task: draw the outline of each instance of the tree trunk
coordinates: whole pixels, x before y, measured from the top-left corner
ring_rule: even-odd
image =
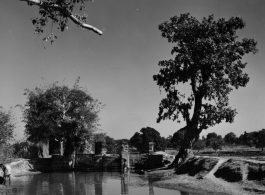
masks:
[[[181,147],[178,153],[175,157],[175,159],[171,165],[170,166],[171,168],[176,167],[177,167],[182,164],[186,162],[189,158],[193,157],[194,155],[192,150],[187,148]]]
[[[187,161],[187,159],[192,157],[194,156],[192,150],[195,143],[199,138],[200,132],[201,134],[202,129],[198,129],[199,119],[199,118],[201,111],[202,103],[202,99],[203,97],[201,93],[196,93],[195,88],[195,86],[193,86],[194,90],[193,91],[195,95],[195,103],[193,115],[192,119],[186,118],[187,125],[184,128],[184,138],[181,144],[181,147],[172,164],[173,164],[173,167],[177,167],[181,164]]]
[[[176,167],[174,168],[176,168],[180,165],[184,163],[190,158],[194,156],[193,152],[192,150],[195,143],[198,140],[200,132],[198,131],[196,127],[195,128],[189,127],[184,127],[186,128],[184,136],[184,139],[181,144],[181,147],[178,153],[175,157],[175,159],[171,165],[170,164],[170,168]]]

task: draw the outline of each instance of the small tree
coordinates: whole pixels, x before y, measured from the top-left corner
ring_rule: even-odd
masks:
[[[224,139],[226,143],[231,144],[235,144],[237,140],[237,139],[236,135],[232,132],[228,133],[227,135],[225,135]]]
[[[157,122],[168,119],[175,121],[180,122],[180,115],[185,120],[187,132],[184,137],[184,141],[174,162],[177,166],[180,158],[186,160],[190,152],[202,131],[222,122],[223,121],[232,123],[237,112],[229,106],[229,100],[228,96],[233,88],[245,87],[249,80],[248,75],[242,71],[247,63],[242,63],[242,56],[250,52],[255,53],[259,50],[255,49],[257,44],[253,39],[247,39],[237,40],[238,36],[236,34],[237,30],[245,27],[245,23],[240,17],[233,17],[227,20],[222,18],[215,21],[213,15],[199,21],[188,14],[180,14],[182,15],[172,17],[170,22],[163,22],[159,27],[162,33],[162,37],[167,38],[169,42],[177,44],[172,48],[171,55],[176,54],[174,59],[160,61],[158,65],[161,66],[159,74],[153,76],[153,77],[160,89],[164,87],[167,97],[162,100],[159,106],[159,112]],[[177,87],[179,83],[188,83],[191,87],[191,94],[188,96],[180,92]]]
[[[214,149],[216,153],[217,151],[217,150],[221,149],[220,150],[222,149],[222,144],[223,142],[219,139],[215,138],[211,140],[211,144],[210,144],[213,149],[213,151]]]
[[[201,149],[202,151],[206,146],[206,144],[204,140],[199,139],[199,140],[196,141],[194,145],[194,149],[198,150],[197,151],[198,153]]]
[[[93,26],[88,23],[88,19],[85,13],[86,7],[86,2],[94,0],[19,0],[27,2],[30,6],[34,5],[39,7],[39,17],[34,17],[31,19],[32,23],[35,27],[35,34],[40,34],[45,32],[47,25],[51,25],[51,31],[46,31],[47,33],[43,39],[43,41],[51,41],[51,45],[58,37],[54,35],[52,27],[55,23],[59,30],[63,31],[68,28],[68,21],[70,20],[82,28],[90,30],[102,36],[102,31]]]
[[[259,145],[263,152],[265,145],[265,129],[263,129],[258,132],[259,136],[258,139]]]
[[[206,137],[206,145],[207,147],[211,146],[211,142],[213,139],[217,139],[218,135],[214,132],[210,133],[208,133]]]
[[[112,138],[108,136],[105,137],[105,138],[107,153],[110,154],[117,154],[118,150],[118,145],[116,141]]]

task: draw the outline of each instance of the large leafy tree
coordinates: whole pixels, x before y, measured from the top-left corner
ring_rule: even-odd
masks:
[[[92,98],[85,89],[79,86],[79,77],[72,88],[65,85],[62,85],[57,82],[43,87],[37,87],[32,90],[26,90],[27,100],[26,104],[23,107],[23,120],[26,125],[25,133],[29,141],[37,142],[40,141],[46,141],[50,139],[55,139],[59,141],[63,141],[65,144],[65,148],[64,155],[73,155],[82,145],[87,140],[91,139],[93,131],[97,130],[99,117],[97,116],[103,105],[97,100]]]
[[[186,123],[186,127],[185,140],[182,145],[176,158],[174,163],[178,164],[180,158],[185,160],[193,147],[201,132],[206,129],[222,122],[223,121],[232,123],[237,112],[229,106],[229,100],[228,96],[233,89],[246,86],[249,80],[248,75],[242,71],[248,65],[242,61],[242,56],[250,52],[255,53],[258,51],[256,47],[257,43],[252,39],[246,39],[238,40],[237,31],[245,27],[245,23],[240,17],[232,17],[227,20],[223,18],[215,20],[212,14],[208,18],[204,18],[200,21],[188,14],[180,14],[182,15],[172,17],[169,22],[167,21],[159,25],[159,29],[162,33],[162,37],[167,38],[169,42],[175,44],[170,54],[175,56],[173,59],[160,61],[158,65],[161,67],[159,74],[152,76],[159,87],[164,89],[167,96],[160,103],[157,122],[168,119],[180,122],[181,115]],[[187,95],[178,90],[178,83],[188,83],[191,88],[191,94]]]
[[[88,17],[85,13],[86,7],[86,2],[94,0],[19,0],[27,2],[30,6],[34,5],[39,7],[39,17],[34,17],[31,19],[32,23],[35,27],[35,34],[41,34],[47,32],[43,39],[45,41],[51,41],[51,45],[57,37],[54,33],[52,29],[53,25],[57,26],[59,30],[63,31],[68,28],[68,21],[70,20],[76,24],[81,28],[90,30],[102,36],[102,31],[93,26],[88,23]],[[47,26],[51,26],[51,30],[45,30]]]

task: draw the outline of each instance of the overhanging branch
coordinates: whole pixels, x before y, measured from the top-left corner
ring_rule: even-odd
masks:
[[[48,8],[56,10],[63,14],[65,16],[71,19],[73,22],[81,27],[92,31],[99,35],[102,35],[103,33],[102,31],[93,26],[83,22],[80,20],[73,14],[68,10],[65,8],[64,8],[57,4],[49,4],[44,2],[40,0],[21,0],[19,1],[24,1],[28,3],[29,4],[38,6],[44,9],[48,9]]]

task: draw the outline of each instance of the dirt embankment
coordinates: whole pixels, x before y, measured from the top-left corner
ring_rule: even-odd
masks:
[[[41,172],[45,172],[46,169],[49,168],[49,164],[45,161],[45,159],[40,160],[36,159],[37,160],[21,159],[16,159],[16,160],[10,163],[6,163],[11,166],[11,177],[20,175],[24,175],[37,174]],[[3,174],[1,171],[0,176],[4,175]]]
[[[265,194],[265,162],[251,160],[237,159],[233,159],[218,157],[195,157],[190,159],[184,164],[174,171],[164,171],[149,173],[150,177],[154,176],[158,174],[164,173],[164,179],[155,183],[156,187],[161,187],[181,190],[189,192],[193,194],[229,194],[233,195],[240,194]]]

